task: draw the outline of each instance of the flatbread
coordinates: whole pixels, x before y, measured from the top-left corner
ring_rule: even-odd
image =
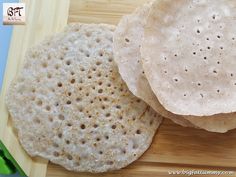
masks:
[[[110,25],[100,24],[76,24],[68,26],[64,33],[58,34],[34,47],[28,51],[25,61],[24,66],[17,77],[12,83],[10,87],[6,98],[6,102],[21,143],[24,149],[32,156],[39,156],[45,158],[70,170],[84,172],[103,172],[123,168],[138,158],[147,150],[157,129],[161,122],[162,118],[145,103],[133,95],[128,89],[120,76],[116,65],[113,60],[112,40],[115,27]]]
[[[153,2],[149,2],[138,8],[130,15],[123,16],[118,25],[115,31],[113,41],[114,59],[118,66],[120,74],[130,90],[133,94],[143,100],[151,106],[155,110],[160,114],[167,118],[169,118],[174,121],[174,122],[183,126],[194,127],[190,122],[186,120],[181,116],[175,115],[165,110],[156,97],[151,88],[146,78],[142,68],[141,61],[140,47],[142,38],[143,38],[144,28],[147,16],[151,6]]]
[[[236,1],[228,0],[219,0],[215,1],[207,0],[178,0],[174,1],[170,0],[161,0],[155,2],[150,11],[145,30],[144,38],[141,49],[143,67],[147,78],[153,91],[162,105],[170,112],[181,115],[206,116],[222,113],[230,113],[236,111],[236,72],[235,74],[236,62],[235,58],[236,54],[235,46],[236,44]]]

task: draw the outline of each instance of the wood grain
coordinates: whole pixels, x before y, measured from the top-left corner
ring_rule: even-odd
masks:
[[[137,7],[148,1],[149,0],[71,0],[70,3],[69,17],[68,20],[70,23],[73,22],[94,23],[100,23],[117,24],[122,16],[126,14],[130,13]]]
[[[28,176],[37,177],[45,177],[47,165],[47,161],[35,160],[30,158],[25,152],[20,145],[14,132],[11,120],[9,117],[8,112],[5,105],[5,95],[11,81],[16,76],[17,72],[22,65],[26,49],[38,42],[47,36],[61,30],[66,25],[68,16],[69,4],[69,0],[60,0],[60,4],[57,0],[39,0],[24,0],[26,7],[26,25],[18,26],[14,26],[10,47],[9,52],[6,69],[0,100],[0,117],[1,121],[0,126],[0,138],[9,151],[17,162]]]

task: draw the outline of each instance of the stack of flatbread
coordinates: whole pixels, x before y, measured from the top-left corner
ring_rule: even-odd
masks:
[[[70,24],[64,31],[49,38],[28,50],[23,66],[12,83],[6,97],[6,103],[21,143],[23,147],[29,155],[43,157],[70,170],[81,172],[103,172],[123,168],[140,157],[149,147],[164,116],[183,126],[199,128],[216,132],[225,132],[236,127],[236,62],[236,2],[231,0],[157,0],[145,4],[137,9],[131,14],[123,17],[117,27],[104,24]]]
[[[133,94],[142,99],[160,114],[172,120],[178,124],[185,126],[196,127],[215,132],[225,132],[236,127],[236,75],[235,71],[236,65],[235,59],[236,55],[236,2],[229,0],[219,0],[215,1],[209,0],[156,0],[148,3],[139,8],[133,13],[122,18],[114,34],[114,50],[115,60],[119,68],[120,74]]]

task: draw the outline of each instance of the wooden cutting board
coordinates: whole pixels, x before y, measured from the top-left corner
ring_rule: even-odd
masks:
[[[40,168],[37,168],[38,161],[32,160],[36,162],[36,167],[28,173],[30,176],[65,177],[83,176],[86,177],[101,176],[108,177],[115,176],[119,177],[146,176],[169,176],[168,171],[183,170],[231,170],[236,171],[236,130],[223,134],[212,133],[201,130],[181,127],[173,123],[169,120],[165,120],[158,131],[155,137],[152,145],[146,153],[137,161],[130,165],[126,168],[118,171],[96,175],[85,173],[76,173],[70,172],[59,166],[49,163],[46,168],[47,162],[39,163]],[[14,28],[5,80],[4,88],[1,97],[4,97],[10,81],[14,76],[21,65],[25,51],[28,47],[43,39],[44,37],[61,30],[68,23],[76,22],[93,23],[102,23],[117,24],[122,15],[130,13],[137,7],[148,0],[49,0],[26,0],[27,16],[27,26],[19,26]],[[3,120],[11,127],[10,119]],[[18,162],[23,164],[23,160],[19,158]],[[8,148],[14,147],[14,145],[9,144]],[[43,168],[47,170],[46,175],[43,171]],[[19,152],[24,152],[18,146]],[[27,169],[27,164],[24,163],[24,168]],[[41,169],[41,174],[35,173]],[[17,154],[13,149],[12,153]],[[23,42],[19,46],[19,41]],[[197,176],[206,176],[204,175],[194,175]],[[6,113],[5,107],[3,108]],[[15,144],[17,143],[15,139]]]

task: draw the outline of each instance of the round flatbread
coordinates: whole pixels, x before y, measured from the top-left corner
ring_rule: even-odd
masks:
[[[176,123],[185,126],[192,127],[193,125],[187,120],[180,116],[175,115],[167,111],[163,107],[159,102],[152,90],[146,78],[142,67],[141,60],[140,47],[144,32],[144,28],[146,21],[152,2],[143,5],[135,10],[135,12],[129,15],[123,16],[118,25],[115,31],[113,41],[114,59],[118,66],[120,74],[130,90],[133,94],[143,100],[151,106],[155,110],[164,117],[169,118]]]
[[[116,65],[113,60],[112,40],[115,27],[110,25],[98,24],[74,24],[66,28],[65,32],[58,34],[34,47],[28,51],[24,65],[17,77],[12,83],[9,89],[6,99],[7,106],[12,117],[13,122],[17,130],[20,142],[26,151],[32,156],[41,156],[70,170],[84,172],[102,172],[119,169],[128,165],[142,155],[150,145],[153,137],[162,119],[159,115],[155,112],[145,103],[133,95],[128,89],[120,76]]]
[[[236,74],[235,72],[236,64],[235,60],[236,52],[235,48],[236,44],[236,1],[228,0],[219,0],[215,1],[207,0],[185,0],[179,1],[165,0],[155,1],[151,9],[148,17],[144,34],[144,38],[141,49],[143,67],[147,78],[153,91],[162,105],[169,111],[181,115],[206,116],[222,113],[228,113],[236,111]]]

